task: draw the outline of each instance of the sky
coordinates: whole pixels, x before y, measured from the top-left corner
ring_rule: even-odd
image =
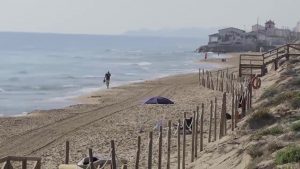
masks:
[[[127,31],[145,29],[151,30],[168,29],[195,28],[226,27],[231,26],[243,29],[250,30],[250,26],[256,23],[258,17],[260,25],[269,19],[275,20],[279,28],[286,26],[292,29],[300,19],[300,0],[0,0],[0,31],[35,32],[68,33],[77,34],[121,34]]]

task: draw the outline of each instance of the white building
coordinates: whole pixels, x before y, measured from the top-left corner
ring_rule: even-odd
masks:
[[[299,21],[294,29],[295,32],[300,32],[300,21]]]
[[[257,24],[256,24],[252,26],[252,31],[255,32],[265,30],[265,27],[261,25]]]

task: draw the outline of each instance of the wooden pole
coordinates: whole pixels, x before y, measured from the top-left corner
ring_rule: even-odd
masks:
[[[66,141],[66,150],[65,154],[66,152],[65,160],[65,164],[69,164],[69,141]]]
[[[95,169],[93,162],[93,155],[92,150],[93,149],[89,148],[89,161],[90,169]]]
[[[170,169],[170,160],[171,146],[171,120],[169,120],[168,123],[168,136],[167,145],[168,143],[167,148],[167,169]]]
[[[201,71],[199,67],[199,87],[201,84]]]
[[[204,103],[202,103],[202,110],[200,120],[200,151],[203,151],[203,126],[204,116],[203,118],[204,114]]]
[[[235,123],[234,121],[235,125],[234,125],[236,129],[237,125],[237,124],[239,120],[238,105],[239,107],[239,94],[237,92],[236,90],[236,92],[235,107]]]
[[[196,118],[195,131],[195,135],[196,133],[195,138],[195,157],[197,158],[198,144],[198,130],[199,132],[198,128],[199,114],[199,106],[197,106],[196,113]]]
[[[210,107],[210,113],[209,128],[209,132],[208,141],[210,144],[211,140],[211,136],[212,124],[213,108],[213,102],[211,99],[210,104],[211,104]]]
[[[209,75],[207,70],[206,73],[207,76],[206,81],[206,87],[209,88],[210,87],[209,84]]]
[[[252,108],[252,86],[250,82],[249,87],[249,108]]]
[[[225,91],[224,100],[224,114],[223,112],[224,119],[223,117],[224,123],[224,135],[227,135],[227,120],[226,116],[227,110],[227,98],[226,93]]]
[[[177,169],[180,169],[180,119],[178,120],[177,135]]]
[[[232,109],[231,116],[231,130],[234,131],[235,125],[234,126],[235,112],[235,102],[234,97],[235,99],[235,94],[236,93],[232,92],[232,106],[231,111]]]
[[[224,89],[224,72],[222,70],[221,74],[222,72],[221,77],[222,77],[221,82],[221,90],[223,93]]]
[[[111,145],[112,157],[111,162],[112,160],[112,169],[117,169],[116,158],[115,145],[114,140],[111,140]]]
[[[217,79],[216,86],[216,90],[219,90],[219,69],[217,72]]]
[[[204,88],[205,86],[205,73],[203,68],[202,75],[202,82]]]
[[[215,103],[214,107],[215,105],[214,118],[214,141],[218,140],[217,139],[217,97],[215,97]]]
[[[186,148],[186,127],[187,123],[186,125],[186,120],[184,117],[183,126],[183,154],[182,165],[182,169],[185,169],[185,162]]]
[[[162,126],[160,126],[159,131],[159,142],[158,157],[158,169],[161,169],[162,167]]]
[[[150,133],[149,131],[149,136],[148,151],[148,169],[152,169],[152,149],[153,139],[153,135],[152,130]]]
[[[226,109],[225,111],[226,107],[225,105],[226,103],[226,92],[223,93],[222,106],[221,115],[220,124],[220,128],[219,139],[220,139],[224,136],[225,132],[226,128],[225,130],[226,125],[225,122],[226,124],[226,119],[225,115],[226,117],[225,113],[226,115]]]
[[[140,156],[140,152],[141,138],[142,137],[138,136],[137,148],[136,157],[135,165],[135,169],[139,169],[139,164]]]
[[[196,115],[196,111],[193,111],[193,115],[192,128],[192,139],[191,154],[191,162],[195,161],[194,160],[195,154],[195,148],[194,150],[195,146],[195,141],[196,129],[195,125]]]
[[[27,159],[23,159],[22,162],[22,169],[27,169]]]

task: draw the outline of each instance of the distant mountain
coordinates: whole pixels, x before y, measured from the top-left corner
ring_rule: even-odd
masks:
[[[129,31],[124,33],[125,35],[134,36],[142,36],[161,37],[175,37],[194,38],[198,38],[204,40],[208,40],[208,35],[214,33],[219,29],[217,28],[182,28],[180,29],[167,29],[151,30],[145,29]]]

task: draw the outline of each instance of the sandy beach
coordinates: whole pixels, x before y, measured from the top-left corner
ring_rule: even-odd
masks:
[[[94,153],[109,156],[110,140],[115,140],[117,154],[119,158],[128,160],[129,164],[130,169],[135,159],[137,136],[142,136],[141,166],[145,166],[146,162],[146,150],[148,139],[148,132],[154,130],[154,139],[155,143],[158,133],[154,128],[159,121],[163,121],[164,131],[168,120],[172,120],[174,124],[182,117],[184,112],[188,112],[188,116],[192,116],[192,112],[202,103],[207,104],[216,97],[220,98],[222,93],[217,91],[209,90],[199,85],[198,80],[198,73],[190,74],[178,75],[122,86],[107,90],[103,90],[78,98],[83,104],[74,105],[61,109],[35,111],[25,116],[19,117],[0,117],[0,158],[9,155],[32,156],[42,157],[42,166],[49,169],[56,168],[64,161],[65,145],[66,140],[70,141],[70,163],[77,163],[81,158],[87,154],[88,148],[93,148]],[[170,106],[148,105],[143,104],[145,101],[154,96],[162,96],[170,99],[176,103]],[[200,61],[205,62],[214,63],[229,67],[236,66],[238,59],[237,54],[233,54],[225,63],[218,60],[214,60]],[[172,140],[174,147],[176,144],[176,136],[172,136]],[[207,127],[208,118],[205,118],[205,127]],[[207,113],[210,107],[205,107]],[[174,158],[171,164],[175,165]],[[158,155],[154,154],[155,159]],[[158,149],[155,145],[154,149]]]

